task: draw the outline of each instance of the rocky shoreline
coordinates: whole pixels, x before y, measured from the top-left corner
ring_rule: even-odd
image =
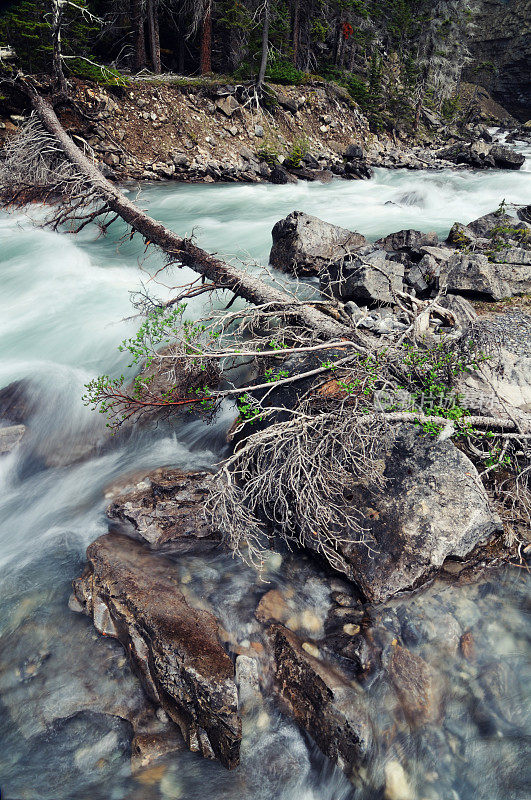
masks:
[[[509,147],[493,143],[484,123],[507,124],[507,115],[490,100],[498,114],[497,118],[478,109],[474,120],[462,130],[452,129],[440,115],[426,111],[419,135],[413,141],[400,131],[376,135],[370,131],[368,120],[345,90],[334,84],[319,82],[299,87],[268,85],[270,105],[264,109],[253,107],[245,87],[217,82],[183,87],[162,77],[157,81],[136,80],[128,86],[112,90],[77,80],[73,81],[72,104],[57,112],[67,130],[96,160],[105,176],[119,182],[175,180],[190,183],[235,182],[252,183],[267,182],[282,184],[299,180],[328,182],[335,177],[353,180],[370,178],[375,167],[394,169],[494,168],[518,169],[524,160]],[[23,109],[12,106],[15,112],[0,121],[0,141],[16,131],[26,118]],[[529,129],[514,122],[512,129],[515,136],[528,137]]]

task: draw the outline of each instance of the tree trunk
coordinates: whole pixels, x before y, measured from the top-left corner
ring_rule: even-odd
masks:
[[[262,32],[262,45],[261,60],[257,82],[257,88],[261,88],[263,84],[267,67],[269,43],[269,27],[270,23],[269,4],[269,0],[266,0],[264,7],[264,12]]]
[[[204,13],[202,24],[201,37],[201,46],[200,67],[201,75],[212,72],[211,57],[212,22],[212,7],[211,0],[206,0],[205,4]]]
[[[293,16],[292,44],[293,48],[293,54],[292,58],[294,66],[298,66],[299,41],[300,39],[300,0],[295,0]]]
[[[159,0],[148,0],[147,11],[148,27],[149,31],[150,51],[154,74],[161,74],[161,69],[160,47],[159,34],[159,22],[158,18]]]
[[[142,5],[142,0],[131,0],[131,16],[133,28],[135,44],[133,65],[134,71],[139,71],[146,66],[146,53],[144,27],[144,15]]]
[[[62,66],[61,37],[61,30],[64,2],[64,0],[52,0],[52,51],[53,71],[59,93],[67,94],[67,85]]]
[[[336,47],[335,45],[334,64],[339,65],[342,55],[344,38],[343,40],[342,24],[339,19],[337,24]]]
[[[29,96],[33,106],[43,126],[58,142],[66,157],[86,179],[87,186],[94,190],[111,211],[118,215],[147,241],[161,248],[173,262],[188,267],[217,285],[256,305],[268,304],[273,309],[288,311],[291,318],[325,339],[352,337],[352,329],[329,317],[313,305],[305,303],[298,304],[291,296],[276,288],[270,286],[252,274],[220,260],[198,247],[189,239],[183,239],[166,227],[143,212],[124,195],[119,188],[107,180],[92,161],[79,150],[60,123],[51,105],[25,82],[21,86]]]

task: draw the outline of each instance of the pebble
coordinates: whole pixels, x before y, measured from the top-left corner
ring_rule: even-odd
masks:
[[[387,763],[384,768],[385,776],[385,787],[384,796],[385,800],[414,800],[414,796],[402,765],[397,760],[392,760]]]
[[[343,626],[343,630],[347,635],[352,636],[358,634],[360,631],[360,626],[355,624],[348,623]]]
[[[302,647],[303,650],[310,655],[315,658],[320,658],[320,652],[316,645],[312,643],[308,642],[303,642]]]

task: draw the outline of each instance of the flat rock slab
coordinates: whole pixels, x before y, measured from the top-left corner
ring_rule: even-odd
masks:
[[[275,662],[275,676],[278,691],[293,717],[312,737],[323,752],[337,763],[345,772],[350,772],[369,758],[373,739],[373,731],[362,692],[354,687],[344,675],[311,654],[312,645],[301,641],[294,633],[281,625],[273,625],[269,631]]]
[[[108,518],[131,528],[135,534],[141,537],[154,549],[183,553],[193,550],[204,551],[218,546],[221,540],[220,534],[208,522],[204,513],[204,503],[209,494],[213,478],[213,474],[206,472],[184,472],[177,469],[161,468],[143,475],[139,475],[126,485],[111,487],[106,494],[114,499],[107,509]]]
[[[385,601],[398,592],[418,587],[427,581],[443,564],[447,557],[464,558],[478,545],[489,539],[502,526],[499,518],[490,509],[487,495],[473,464],[450,440],[440,441],[424,434],[415,425],[402,425],[386,440],[378,461],[378,468],[386,480],[385,488],[377,495],[361,483],[353,487],[351,506],[356,517],[365,530],[365,543],[361,541],[359,531],[346,532],[338,547],[345,563],[344,573],[357,584],[366,599],[371,602]]]
[[[102,634],[116,637],[123,645],[150,696],[180,728],[189,749],[210,758],[218,758],[228,769],[238,765],[241,734],[241,721],[238,715],[238,698],[233,664],[219,642],[217,620],[208,612],[190,607],[178,587],[175,565],[169,559],[153,553],[143,545],[122,534],[111,533],[98,538],[87,550],[87,567],[82,577],[74,582],[74,592],[85,613],[92,618],[95,626]]]

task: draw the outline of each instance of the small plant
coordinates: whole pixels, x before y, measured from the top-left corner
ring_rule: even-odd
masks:
[[[256,152],[257,157],[260,161],[264,161],[271,167],[275,166],[278,162],[279,154],[279,149],[274,143],[266,141],[261,146]]]
[[[305,138],[301,138],[294,141],[287,155],[285,164],[289,167],[298,168],[301,166],[304,157],[309,153],[309,147],[308,142]]]
[[[266,76],[271,82],[286,85],[300,85],[307,81],[307,74],[295,67],[292,62],[276,56],[269,61],[267,69]]]
[[[507,212],[506,200],[503,198],[500,203],[498,209],[494,212],[496,216],[505,216]]]

